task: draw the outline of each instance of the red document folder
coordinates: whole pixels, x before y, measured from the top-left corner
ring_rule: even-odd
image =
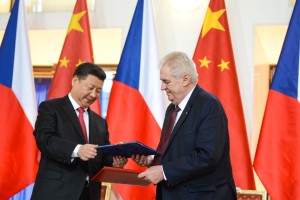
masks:
[[[101,182],[117,183],[122,184],[138,185],[143,186],[148,186],[150,183],[142,179],[139,179],[137,176],[139,173],[144,172],[139,170],[125,169],[110,167],[103,167],[92,179],[92,181]]]

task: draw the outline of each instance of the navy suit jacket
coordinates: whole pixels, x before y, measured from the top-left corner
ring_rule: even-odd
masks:
[[[232,174],[229,151],[229,138],[227,122],[227,118],[223,108],[218,99],[201,88],[197,85],[193,91],[189,100],[174,128],[170,137],[168,145],[162,159],[163,168],[167,181],[160,182],[157,186],[157,199],[170,200],[176,199],[203,200],[219,200],[223,199],[230,200],[236,199],[236,195],[235,186]],[[163,133],[171,114],[175,107],[172,103],[167,109],[162,132]]]
[[[77,115],[68,97],[68,96],[42,102],[39,107],[37,120],[36,121],[34,134],[37,145],[41,153],[41,158],[34,188],[31,200],[54,200],[79,199],[82,190],[87,176],[91,178],[105,165],[112,166],[112,157],[104,157],[98,151],[96,158],[86,162],[82,161],[78,158],[72,160],[71,155],[77,144],[84,144],[85,140],[83,134]],[[108,127],[106,121],[88,108],[89,120],[89,143],[94,144],[103,145],[110,144],[109,139]],[[90,182],[90,189],[91,200],[100,200],[100,195],[101,183]]]

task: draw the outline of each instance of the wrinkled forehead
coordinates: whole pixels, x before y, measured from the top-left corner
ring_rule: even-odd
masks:
[[[171,76],[170,69],[171,68],[167,65],[163,65],[160,70],[160,78],[163,79],[161,78],[166,78]]]

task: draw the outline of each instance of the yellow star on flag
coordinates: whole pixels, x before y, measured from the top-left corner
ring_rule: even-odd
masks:
[[[77,64],[75,66],[77,67],[81,64],[85,62],[83,61],[82,61],[79,59]]]
[[[201,63],[200,68],[204,67],[208,68],[209,63],[211,63],[211,62],[209,59],[208,61],[206,55],[203,59],[199,59],[200,63]]]
[[[68,61],[65,55],[64,58],[60,60],[60,67],[67,67],[67,65],[70,61],[69,59]]]
[[[85,15],[86,11],[82,11],[82,12],[75,14],[73,14],[71,20],[70,25],[69,25],[67,34],[68,34],[73,30],[80,31],[78,32],[83,32],[83,30],[79,22],[81,18]]]
[[[223,31],[225,31],[224,27],[222,25],[219,21],[219,18],[224,14],[225,10],[226,9],[221,9],[215,12],[211,12],[213,11],[209,8],[208,9],[203,23],[202,32],[202,39],[208,32],[208,31],[212,29],[212,28],[217,29]]]
[[[217,66],[221,68],[221,72],[222,72],[226,69],[227,70],[229,70],[229,66],[228,66],[230,62],[228,62],[230,61],[226,62],[222,59],[220,64]]]

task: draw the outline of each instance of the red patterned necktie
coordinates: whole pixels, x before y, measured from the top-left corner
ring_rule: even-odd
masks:
[[[161,160],[164,153],[166,149],[170,136],[174,126],[175,120],[177,115],[180,110],[180,109],[177,105],[176,107],[173,111],[170,118],[167,126],[164,132],[162,133],[159,144],[156,150],[160,152],[160,155],[155,156],[154,161],[153,159],[152,165],[159,165],[161,164]]]
[[[85,124],[83,115],[85,111],[84,108],[80,107],[76,109],[79,113],[78,118],[81,125],[84,136],[86,140],[87,143],[88,141],[87,132]]]

